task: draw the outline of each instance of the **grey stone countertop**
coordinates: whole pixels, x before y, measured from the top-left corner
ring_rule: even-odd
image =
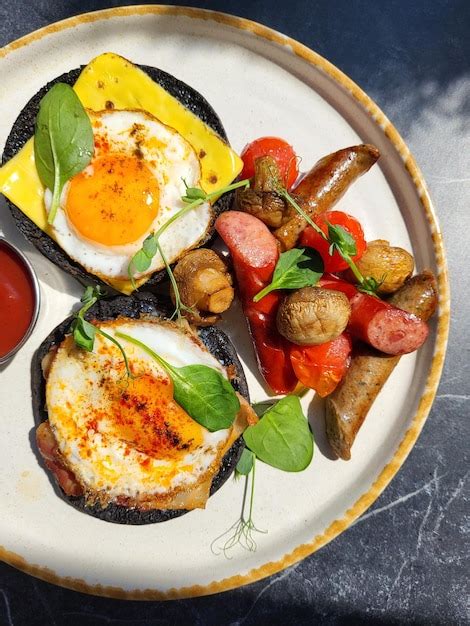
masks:
[[[405,464],[375,505],[346,532],[315,554],[283,572],[243,588],[215,596],[163,603],[157,602],[140,603],[97,598],[58,588],[0,564],[0,624],[14,626],[40,624],[120,625],[207,624],[320,624],[367,623],[465,624],[470,622],[468,578],[468,458],[470,427],[470,318],[466,290],[470,289],[469,239],[470,227],[470,5],[468,0],[389,0],[385,2],[370,0],[295,0],[278,4],[264,0],[218,0],[203,2],[186,0],[183,4],[225,11],[259,21],[303,42],[337,65],[362,87],[388,115],[412,150],[429,186],[444,233],[450,269],[452,297],[452,325],[447,359],[438,394],[424,430]],[[1,46],[37,28],[78,13],[128,3],[85,0],[2,0],[0,7],[0,42]]]

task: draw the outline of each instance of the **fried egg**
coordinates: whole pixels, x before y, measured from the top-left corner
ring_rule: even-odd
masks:
[[[185,504],[178,507],[178,494],[187,493],[206,483],[205,497],[193,506],[203,506],[208,496],[212,478],[219,469],[223,456],[234,440],[233,428],[210,432],[196,422],[174,401],[172,382],[164,370],[141,348],[120,339],[128,357],[133,377],[128,380],[121,352],[113,343],[97,334],[93,353],[76,348],[71,335],[65,338],[54,356],[47,375],[46,402],[50,425],[65,463],[91,498],[104,506],[110,502],[138,506],[143,503],[152,508],[188,508],[188,500],[179,500]],[[191,331],[183,332],[175,323],[164,321],[120,319],[96,324],[113,337],[117,330],[131,335],[155,351],[174,366],[202,364],[215,368],[227,377],[226,370]]]
[[[201,176],[200,163],[193,147],[174,129],[162,123],[145,111],[110,110],[96,113],[88,110],[94,136],[94,155],[90,165],[65,184],[53,226],[54,237],[67,254],[89,272],[106,281],[127,278],[129,262],[148,235],[156,231],[186,205],[182,200],[186,187],[199,187]],[[204,203],[173,222],[158,240],[169,262],[175,261],[184,251],[197,245],[211,225],[212,211],[209,203]],[[157,253],[146,271],[135,275],[138,279],[165,267],[161,256]],[[50,211],[52,200],[51,190],[45,190],[45,208]]]

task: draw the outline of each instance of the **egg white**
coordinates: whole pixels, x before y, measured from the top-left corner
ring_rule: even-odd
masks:
[[[222,451],[230,436],[231,429],[220,430],[212,433],[196,424],[203,441],[188,453],[183,452],[174,460],[149,456],[137,449],[129,449],[129,444],[109,434],[108,426],[112,423],[113,415],[106,415],[98,423],[96,429],[89,428],[89,417],[99,411],[106,411],[107,403],[103,393],[103,376],[125,386],[120,352],[106,339],[97,334],[93,354],[77,349],[70,336],[63,341],[54,358],[47,378],[46,401],[50,425],[58,443],[58,447],[67,464],[88,492],[101,493],[111,500],[120,496],[137,498],[143,495],[164,494],[180,489],[189,490],[207,477],[208,473],[217,471],[222,455]],[[178,367],[197,363],[216,368],[226,377],[226,371],[198,340],[169,324],[155,322],[126,320],[128,321],[99,324],[112,336],[118,330],[134,337],[154,350],[170,363]],[[167,375],[146,352],[132,344],[120,339],[133,367],[164,379]],[[111,353],[114,366],[108,364]],[[172,477],[168,482],[168,471]]]
[[[200,187],[201,170],[198,158],[192,146],[175,130],[143,111],[111,110],[96,113],[88,110],[95,138],[105,139],[111,151],[128,156],[135,156],[136,144],[133,131],[137,123],[139,130],[139,150],[145,163],[156,179],[159,189],[159,211],[150,228],[137,240],[124,246],[104,246],[82,236],[68,219],[65,209],[69,187],[69,182],[64,187],[59,208],[52,227],[56,241],[67,254],[89,272],[103,279],[127,279],[129,262],[134,254],[140,249],[145,238],[151,233],[156,231],[185,205],[181,199],[185,192],[185,183],[191,187]],[[184,251],[193,247],[203,238],[212,221],[212,211],[209,203],[203,203],[173,223],[161,236],[160,243],[169,262],[175,261]],[[147,271],[135,274],[138,278],[162,269],[164,265],[161,255],[157,253]],[[45,190],[45,210],[50,211],[52,199],[51,190]],[[96,140],[94,159],[103,155]],[[87,169],[91,172],[93,168],[93,159]]]

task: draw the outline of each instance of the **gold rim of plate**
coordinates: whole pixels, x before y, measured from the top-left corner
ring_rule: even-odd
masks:
[[[254,582],[279,572],[310,555],[329,542],[349,527],[376,500],[398,471],[406,459],[421,431],[431,408],[437,389],[444,361],[450,322],[450,298],[446,257],[441,232],[423,176],[408,148],[397,130],[371,98],[347,76],[323,57],[297,41],[251,20],[203,9],[163,5],[139,5],[101,10],[72,17],[37,30],[11,43],[0,50],[1,58],[50,34],[73,28],[78,25],[117,17],[148,14],[186,17],[215,22],[251,33],[260,38],[291,49],[295,55],[321,70],[349,92],[383,131],[400,156],[416,189],[429,225],[433,243],[436,262],[439,294],[439,310],[437,319],[436,344],[424,391],[409,427],[390,462],[385,466],[369,490],[360,497],[341,519],[333,521],[324,532],[276,561],[266,563],[246,573],[211,582],[207,585],[196,585],[163,591],[156,589],[143,589],[127,590],[112,586],[92,585],[81,579],[60,576],[50,569],[29,562],[22,557],[0,546],[0,560],[42,580],[74,590],[99,596],[133,600],[170,600],[208,595],[225,591]]]

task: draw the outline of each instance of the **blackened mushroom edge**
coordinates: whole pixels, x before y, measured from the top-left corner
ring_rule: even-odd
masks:
[[[59,245],[31,221],[19,208],[6,198],[6,200],[16,225],[25,237],[29,241],[45,256],[52,262],[81,282],[89,283],[91,281],[104,285],[109,289],[109,286],[94,275],[90,274],[78,263],[71,259]],[[211,128],[228,144],[227,136],[220,119],[206,99],[198,92],[173,76],[159,69],[148,66],[138,65],[140,69],[147,73],[150,77]],[[65,73],[49,82],[29,100],[18,116],[6,141],[2,157],[2,165],[11,159],[33,135],[35,122],[41,100],[50,88],[60,81],[73,86],[85,65]],[[231,205],[233,194],[228,192],[213,205],[214,219]],[[144,286],[144,290],[153,289],[166,276],[166,269],[154,273]],[[214,238],[213,222],[207,230],[204,238],[199,243],[197,247],[210,244]]]
[[[120,524],[141,525],[167,521],[185,514],[189,510],[159,510],[142,511],[110,503],[105,509],[98,505],[87,506],[84,497],[66,496],[58,486],[49,471],[45,467],[38,451],[36,450],[38,458],[54,484],[56,492],[67,502],[77,509],[101,520]],[[166,303],[151,293],[139,293],[132,296],[118,296],[113,298],[100,300],[87,312],[87,319],[110,320],[121,316],[136,319],[150,315],[162,318],[168,317],[168,312],[172,310],[171,302]],[[43,358],[56,346],[60,344],[70,328],[72,316],[65,320],[52,331],[41,344],[33,356],[31,382],[33,413],[35,417],[36,427],[48,417],[45,408],[45,382],[41,366]],[[198,328],[198,335],[211,354],[225,367],[232,366],[236,375],[231,381],[233,387],[249,401],[249,392],[243,369],[234,347],[226,335],[217,327]],[[224,456],[219,471],[213,479],[210,494],[214,494],[226,481],[234,470],[244,447],[242,435],[234,443]]]

